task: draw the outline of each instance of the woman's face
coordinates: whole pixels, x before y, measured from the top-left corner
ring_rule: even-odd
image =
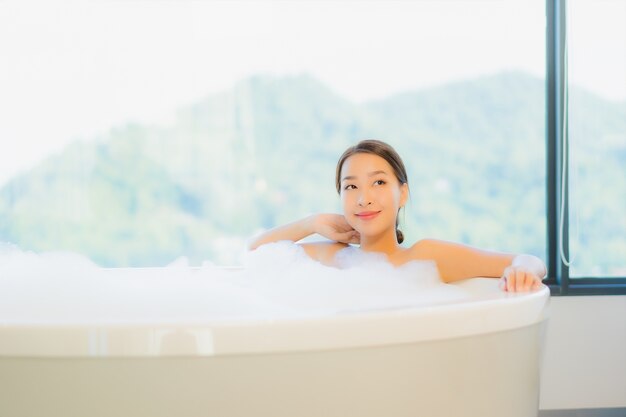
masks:
[[[346,159],[341,169],[340,195],[343,207],[344,215],[349,224],[363,236],[372,236],[387,232],[391,228],[395,236],[396,219],[399,208],[405,205],[408,194],[408,184],[400,184],[392,168],[386,160],[376,155],[367,153],[357,153]]]

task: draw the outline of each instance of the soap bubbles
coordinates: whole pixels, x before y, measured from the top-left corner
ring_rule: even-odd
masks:
[[[411,308],[459,301],[468,298],[468,294],[459,287],[441,282],[435,264],[429,261],[413,261],[395,268],[382,255],[366,253],[352,247],[342,250],[337,257],[339,267],[329,267],[309,258],[299,245],[285,241],[264,245],[247,254],[243,268],[221,268],[206,260],[201,267],[191,267],[184,257],[163,268],[101,268],[82,255],[66,252],[31,253],[7,244],[0,245],[0,324],[75,323],[178,323],[193,324],[243,320],[261,320],[347,314],[370,311]]]

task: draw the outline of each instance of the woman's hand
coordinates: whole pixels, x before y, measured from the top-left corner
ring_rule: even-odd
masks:
[[[505,268],[503,275],[500,279],[500,287],[503,291],[512,292],[524,292],[535,291],[541,288],[542,284],[541,279],[529,268],[512,265]]]
[[[360,241],[360,234],[350,226],[343,215],[337,214],[318,214],[314,216],[314,228],[315,232],[333,241],[358,244]]]

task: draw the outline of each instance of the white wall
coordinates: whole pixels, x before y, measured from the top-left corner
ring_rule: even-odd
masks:
[[[548,324],[541,377],[541,388],[540,409],[557,409],[626,407],[626,296],[555,296],[550,299],[550,318]]]

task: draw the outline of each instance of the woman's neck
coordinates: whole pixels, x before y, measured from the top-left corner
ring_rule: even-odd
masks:
[[[397,241],[396,233],[394,228],[393,233],[387,233],[377,236],[369,236],[371,237],[361,236],[360,248],[364,251],[369,252],[385,253],[387,256],[391,256],[398,252],[398,250],[402,249],[400,245]]]

